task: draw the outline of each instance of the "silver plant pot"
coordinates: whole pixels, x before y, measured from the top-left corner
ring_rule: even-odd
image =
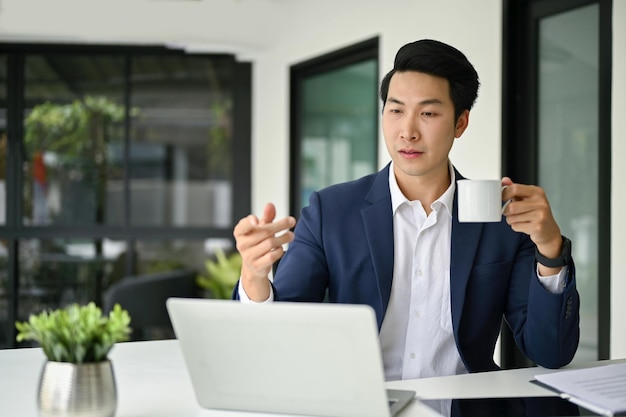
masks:
[[[49,361],[45,363],[40,379],[37,400],[38,409],[40,417],[113,417],[117,406],[117,397],[115,379],[111,362],[107,360],[102,362],[94,363],[77,364]]]

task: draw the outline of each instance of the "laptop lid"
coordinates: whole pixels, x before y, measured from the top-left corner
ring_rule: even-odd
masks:
[[[254,305],[227,300],[169,298],[167,306],[176,336],[179,340],[198,403],[203,408],[341,417],[345,416],[382,417],[391,415],[390,404],[397,412],[414,397],[414,392],[396,392],[389,399],[384,386],[383,370],[374,311],[369,306],[313,303],[293,303],[285,302]]]

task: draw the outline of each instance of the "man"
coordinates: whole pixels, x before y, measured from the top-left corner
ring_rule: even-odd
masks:
[[[275,220],[275,207],[268,203],[260,219],[252,215],[240,220],[233,232],[243,260],[241,279],[234,296],[246,302],[265,302],[276,300],[319,302],[327,297],[330,302],[368,304],[376,310],[386,379],[405,379],[494,370],[493,353],[503,317],[507,321],[523,354],[540,365],[556,369],[570,362],[579,344],[579,298],[575,285],[575,272],[568,239],[562,236],[542,188],[514,183],[503,177],[503,200],[511,200],[500,223],[459,223],[457,215],[456,181],[463,178],[447,159],[453,143],[466,130],[479,85],[477,73],[461,51],[437,41],[423,40],[404,45],[395,56],[394,67],[381,82],[383,134],[392,162],[380,172],[313,193],[293,233],[294,217]],[[289,248],[281,260],[273,284],[267,279],[273,263],[283,256],[282,244],[290,242]]]

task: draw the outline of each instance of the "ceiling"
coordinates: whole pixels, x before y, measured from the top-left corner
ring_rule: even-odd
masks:
[[[108,0],[0,0],[0,41],[21,42],[41,42],[162,44],[194,52],[233,53],[243,55],[252,55],[269,47],[279,40],[301,5],[306,4],[306,0]]]

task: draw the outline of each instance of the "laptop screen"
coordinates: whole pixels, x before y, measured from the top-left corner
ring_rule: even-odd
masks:
[[[390,415],[385,386],[378,334],[374,311],[369,306],[320,303],[295,303],[283,302],[258,305],[243,304],[235,301],[199,299],[169,299],[167,305],[176,335],[179,340],[199,405],[206,408],[331,416],[385,417]]]

